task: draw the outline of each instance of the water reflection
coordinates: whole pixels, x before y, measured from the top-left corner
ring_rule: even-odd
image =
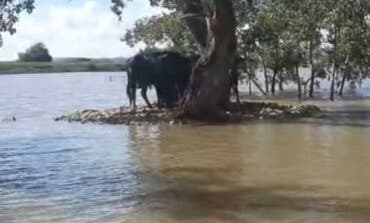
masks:
[[[329,126],[320,127],[314,126],[270,123],[272,124],[251,124],[246,126],[200,127],[160,127],[159,144],[142,144],[139,150],[149,152],[144,154],[138,153],[138,157],[145,156],[137,165],[147,171],[143,182],[149,186],[140,198],[142,205],[138,205],[134,221],[161,222],[166,219],[170,222],[184,221],[194,222],[237,221],[279,222],[288,219],[292,222],[308,222],[326,220],[332,222],[368,222],[370,215],[368,211],[370,207],[369,175],[364,169],[370,162],[367,145],[370,141],[364,138],[369,132],[356,129],[333,129]],[[355,138],[361,142],[354,143]],[[159,130],[155,128],[153,134]]]

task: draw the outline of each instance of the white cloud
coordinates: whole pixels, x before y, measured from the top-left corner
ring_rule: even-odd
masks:
[[[35,10],[32,15],[22,15],[20,21],[17,25],[17,33],[12,36],[4,34],[4,45],[0,50],[0,60],[13,60],[17,58],[17,53],[22,51],[34,43],[41,41],[45,43],[54,57],[106,57],[129,56],[136,52],[138,49],[132,49],[120,42],[120,38],[126,29],[132,26],[135,20],[142,17],[161,13],[161,9],[149,7],[148,0],[137,0],[132,3],[125,9],[122,22],[118,22],[117,18],[110,10],[109,0],[104,4],[99,0],[87,0],[83,4],[76,6],[72,6],[66,3],[65,5],[43,5]]]

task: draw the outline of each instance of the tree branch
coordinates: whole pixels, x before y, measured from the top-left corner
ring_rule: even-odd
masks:
[[[206,48],[207,46],[207,38],[208,40],[207,31],[207,24],[206,17],[202,17],[199,15],[204,15],[203,8],[201,4],[201,0],[184,0],[182,6],[182,10],[184,14],[184,19],[191,32],[194,36],[197,41],[201,46],[202,48]]]

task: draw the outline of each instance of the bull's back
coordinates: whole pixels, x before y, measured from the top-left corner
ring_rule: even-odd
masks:
[[[131,61],[129,67],[131,68],[133,77],[137,82],[147,84],[170,84],[176,82],[185,82],[189,79],[191,72],[191,61],[187,58],[176,52],[168,51],[162,51],[160,52],[148,52],[140,53],[134,56]]]
[[[140,84],[153,84],[153,82],[155,82],[158,71],[156,59],[151,56],[151,55],[141,53],[134,56],[129,65],[130,68],[132,72],[133,79]]]
[[[166,52],[168,53],[162,55],[160,61],[162,70],[170,75],[176,79],[185,77],[190,75],[191,71],[191,64],[190,60],[186,57],[185,57],[178,53],[174,52]]]

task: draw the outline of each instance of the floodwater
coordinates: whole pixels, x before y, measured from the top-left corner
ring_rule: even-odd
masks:
[[[359,223],[370,223],[370,112],[369,87],[347,93],[347,98],[338,101],[334,104],[320,99],[314,102],[328,110],[329,117],[324,120],[304,120],[284,123],[278,122],[257,121],[238,125],[209,126],[205,125],[189,126],[165,126],[157,125],[129,126],[86,125],[55,122],[51,118],[66,112],[86,108],[106,108],[128,104],[124,95],[124,79],[121,73],[83,74],[53,74],[0,76],[0,223],[42,223],[46,222],[67,223],[88,223],[148,222],[152,223],[179,222],[240,222]],[[277,100],[286,101],[284,96]],[[14,115],[16,122],[10,121]]]

